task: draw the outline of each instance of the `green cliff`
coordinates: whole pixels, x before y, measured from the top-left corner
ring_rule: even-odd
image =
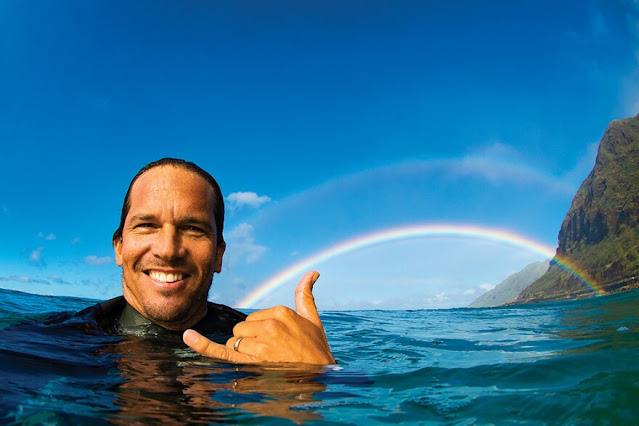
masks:
[[[611,122],[601,140],[595,166],[576,194],[559,232],[559,243],[556,254],[547,273],[521,292],[515,303],[521,303],[578,298],[624,290],[637,287],[639,275],[639,115],[633,118]],[[564,262],[580,273],[598,291],[594,292],[581,280],[557,265],[557,261]]]

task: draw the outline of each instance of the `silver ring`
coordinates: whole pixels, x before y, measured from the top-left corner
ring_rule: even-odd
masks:
[[[234,342],[233,349],[234,351],[239,352],[238,348],[240,343],[243,338],[244,337],[238,337],[238,339]]]

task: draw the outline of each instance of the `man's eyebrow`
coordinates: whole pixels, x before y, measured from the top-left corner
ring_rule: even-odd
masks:
[[[204,227],[208,229],[213,229],[214,225],[206,218],[204,218],[193,216],[187,216],[179,219],[178,223],[183,224],[191,224],[198,225]],[[146,222],[153,222],[157,220],[157,216],[152,214],[141,214],[132,216],[129,222],[131,223]]]
[[[156,218],[156,216],[152,214],[143,214],[139,215],[136,215],[132,216],[130,220],[131,222],[148,221],[154,221]]]
[[[188,217],[181,218],[179,222],[181,223],[188,224],[196,224],[203,225],[207,227],[212,229],[213,228],[213,224],[208,221],[210,220],[192,216],[186,216]]]

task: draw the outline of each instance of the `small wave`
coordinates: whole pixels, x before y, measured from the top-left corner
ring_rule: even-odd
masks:
[[[439,310],[325,312],[321,314],[338,366],[311,373],[254,366],[239,366],[209,361],[186,348],[179,339],[147,338],[138,336],[116,337],[86,331],[61,311],[78,311],[96,301],[74,298],[39,296],[0,289],[0,387],[0,421],[8,423],[177,422],[233,422],[266,423],[283,421],[352,423],[387,422],[480,423],[528,422],[535,423],[628,423],[639,418],[635,397],[639,392],[639,329],[637,316],[639,291],[585,300],[503,308]],[[55,321],[50,320],[52,311],[58,313]]]

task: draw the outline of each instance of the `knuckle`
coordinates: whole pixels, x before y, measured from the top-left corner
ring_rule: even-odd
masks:
[[[223,346],[218,346],[212,351],[211,352],[209,356],[210,356],[216,359],[224,361],[229,361],[230,359],[230,351]]]
[[[281,325],[279,320],[275,319],[266,319],[264,322],[264,326],[266,330],[269,334],[275,334],[281,329]]]
[[[224,346],[218,345],[212,342],[207,342],[199,353],[208,357],[223,361],[227,361],[232,362],[232,355],[231,351]]]
[[[278,306],[275,308],[276,310],[274,313],[274,317],[284,322],[288,322],[294,319],[297,315],[295,311],[290,308],[283,306]]]
[[[258,359],[265,359],[268,355],[268,346],[265,344],[260,342],[256,344],[254,350],[255,354]]]
[[[290,308],[280,305],[274,307],[273,310],[274,315],[279,318],[280,317],[285,317],[289,314]]]
[[[227,362],[232,362],[231,357],[229,353],[224,351],[220,351],[215,357],[216,359]]]
[[[234,336],[239,334],[238,332],[238,328],[239,324],[242,324],[240,323],[239,323],[235,325],[232,330],[232,333]]]

